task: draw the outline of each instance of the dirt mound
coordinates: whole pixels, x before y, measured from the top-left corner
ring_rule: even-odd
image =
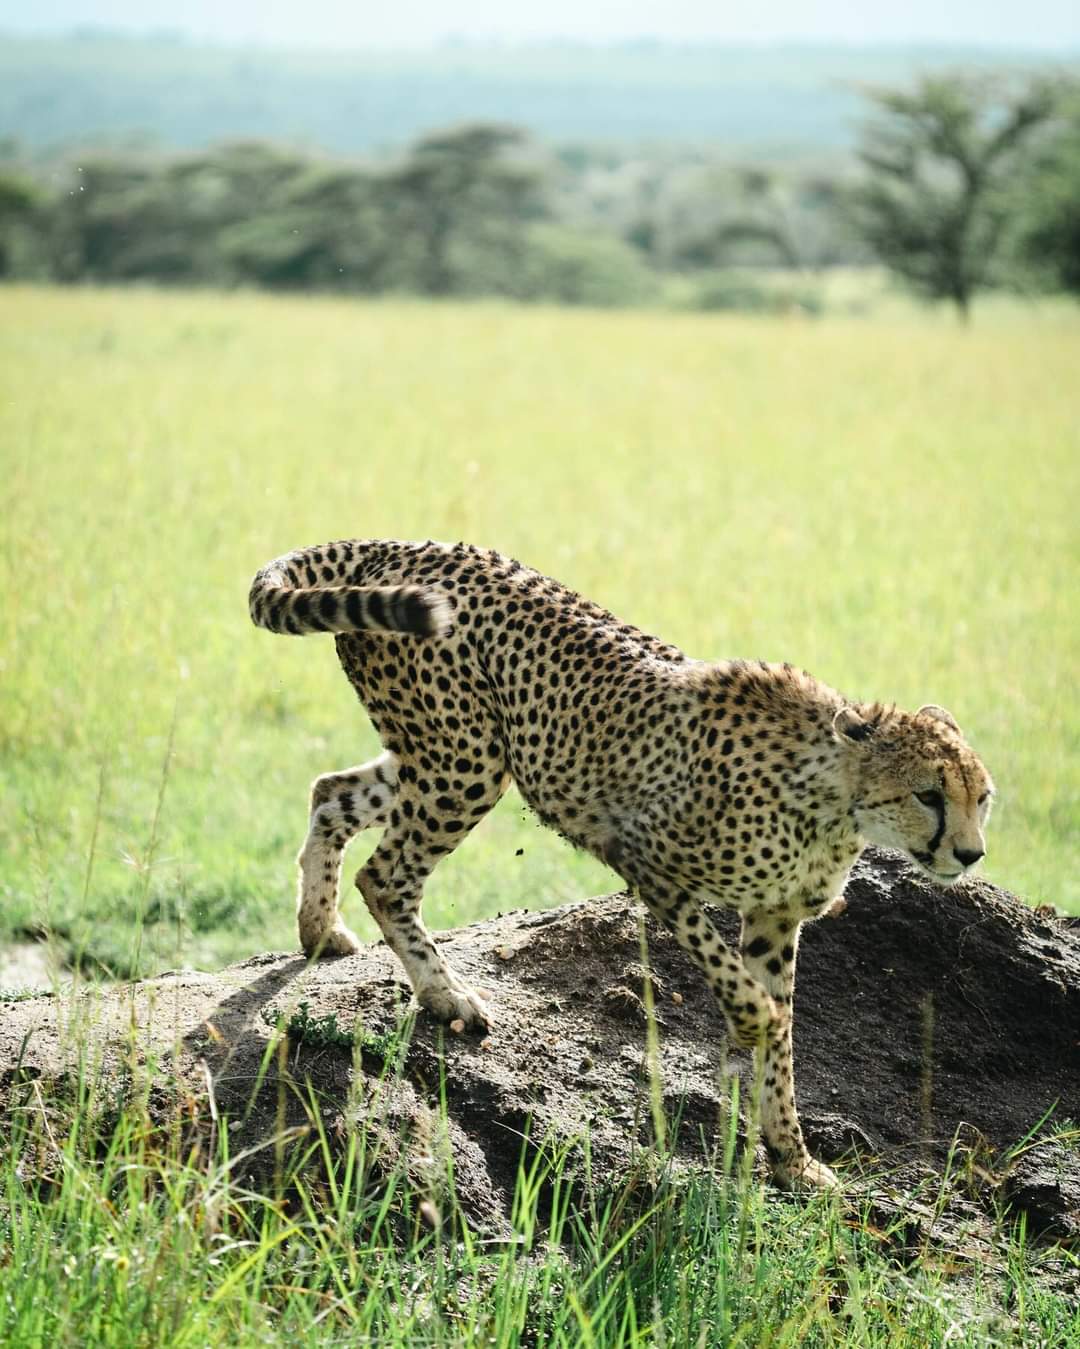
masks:
[[[500,1226],[505,1220],[524,1139],[576,1139],[588,1128],[593,1173],[617,1176],[652,1139],[639,906],[619,893],[543,913],[518,912],[440,936],[455,967],[490,993],[499,1018],[489,1037],[454,1036],[420,1013],[394,1073],[385,1070],[409,1000],[399,969],[382,943],[349,958],[311,964],[294,954],[259,956],[214,974],[177,972],[108,992],[16,1002],[5,1007],[0,1033],[0,1083],[60,1076],[91,1042],[102,1046],[105,1072],[123,1073],[134,1052],[156,1072],[162,1101],[181,1092],[236,1120],[232,1152],[255,1146],[282,1125],[305,1122],[305,1093],[292,1088],[308,1081],[325,1115],[347,1129],[358,1111],[378,1115],[388,1139],[425,1136],[441,1096],[445,1101],[459,1200],[474,1221]],[[1014,1163],[1001,1155],[1033,1130],[1080,1117],[1080,926],[1032,909],[981,881],[937,891],[894,855],[871,852],[848,885],[846,912],[805,928],[796,993],[795,1064],[800,1107],[811,1148],[830,1163],[847,1155],[915,1177],[939,1169],[957,1135],[1000,1202],[1028,1211],[1032,1228],[1068,1240],[1080,1237],[1080,1154],[1058,1143],[1039,1144]],[[687,1162],[707,1160],[725,1098],[720,1070],[750,1073],[745,1055],[726,1053],[721,1017],[707,989],[673,939],[646,921],[652,994],[658,1021],[663,1102],[679,1120],[676,1149]],[[282,1054],[267,1054],[275,1014],[292,1015],[303,1002],[306,1021]],[[362,1052],[355,1060],[343,1034],[359,1022]],[[737,920],[720,910],[716,921],[734,940]]]

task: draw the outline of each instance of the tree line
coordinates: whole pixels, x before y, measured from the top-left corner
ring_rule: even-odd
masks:
[[[623,306],[658,301],[677,283],[692,304],[754,308],[787,293],[753,283],[764,268],[808,279],[830,266],[880,262],[916,294],[949,302],[965,317],[977,292],[995,285],[1080,293],[1080,96],[1072,83],[1043,76],[1014,81],[961,75],[926,77],[911,88],[866,90],[867,118],[854,165],[822,168],[731,165],[708,149],[547,148],[516,127],[483,122],[424,135],[394,162],[372,163],[337,160],[259,142],[230,143],[194,153],[84,152],[44,166],[24,163],[11,144],[0,157],[0,277],[95,283],[142,282],[444,296],[498,295],[520,300]]]

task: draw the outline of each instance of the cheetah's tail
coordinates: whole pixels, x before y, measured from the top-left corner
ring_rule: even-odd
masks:
[[[450,626],[454,612],[443,594],[415,586],[370,586],[351,584],[311,584],[322,579],[311,564],[332,555],[335,544],[321,548],[298,551],[272,561],[255,575],[249,594],[249,612],[255,625],[280,634],[305,635],[312,633],[403,632],[425,636],[440,635]]]

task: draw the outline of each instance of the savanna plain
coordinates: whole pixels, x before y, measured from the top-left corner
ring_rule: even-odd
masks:
[[[1078,733],[1080,429],[1080,312],[1058,304],[987,303],[970,327],[897,303],[867,317],[772,318],[207,294],[15,288],[0,292],[0,944],[43,939],[58,972],[82,985],[294,947],[294,867],[312,777],[370,758],[378,744],[325,638],[279,639],[249,626],[245,595],[255,568],[289,548],[345,537],[462,538],[518,557],[699,657],[791,660],[854,697],[950,707],[998,781],[984,874],[1029,901],[1080,914]],[[402,1344],[689,1345],[1080,1343],[1076,1306],[1040,1285],[1023,1231],[1002,1227],[1003,1268],[895,1267],[834,1195],[793,1204],[737,1172],[722,1146],[716,1179],[661,1170],[644,1203],[599,1182],[585,1210],[561,1198],[558,1156],[520,1178],[516,1240],[492,1245],[452,1218],[431,1227],[404,1173],[380,1185],[364,1132],[350,1139],[317,1193],[296,1170],[274,1196],[241,1189],[222,1129],[214,1151],[190,1152],[153,1122],[138,1082],[124,1103],[102,1102],[87,1072],[62,1106],[27,1097],[0,1146],[0,1326],[12,1345]],[[615,888],[614,876],[541,829],[512,792],[429,881],[424,916],[437,929],[520,907],[545,907]],[[376,935],[356,896],[345,913],[364,938]],[[311,1149],[329,1148],[314,1107]]]

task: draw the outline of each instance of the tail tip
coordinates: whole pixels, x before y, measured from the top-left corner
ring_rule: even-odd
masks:
[[[453,620],[454,609],[445,595],[438,591],[408,585],[398,592],[393,608],[393,627],[423,637],[440,637],[447,631]]]
[[[454,614],[453,609],[446,596],[434,591],[421,591],[417,597],[423,609],[423,620],[418,629],[421,635],[439,637],[443,636],[452,624]]]

